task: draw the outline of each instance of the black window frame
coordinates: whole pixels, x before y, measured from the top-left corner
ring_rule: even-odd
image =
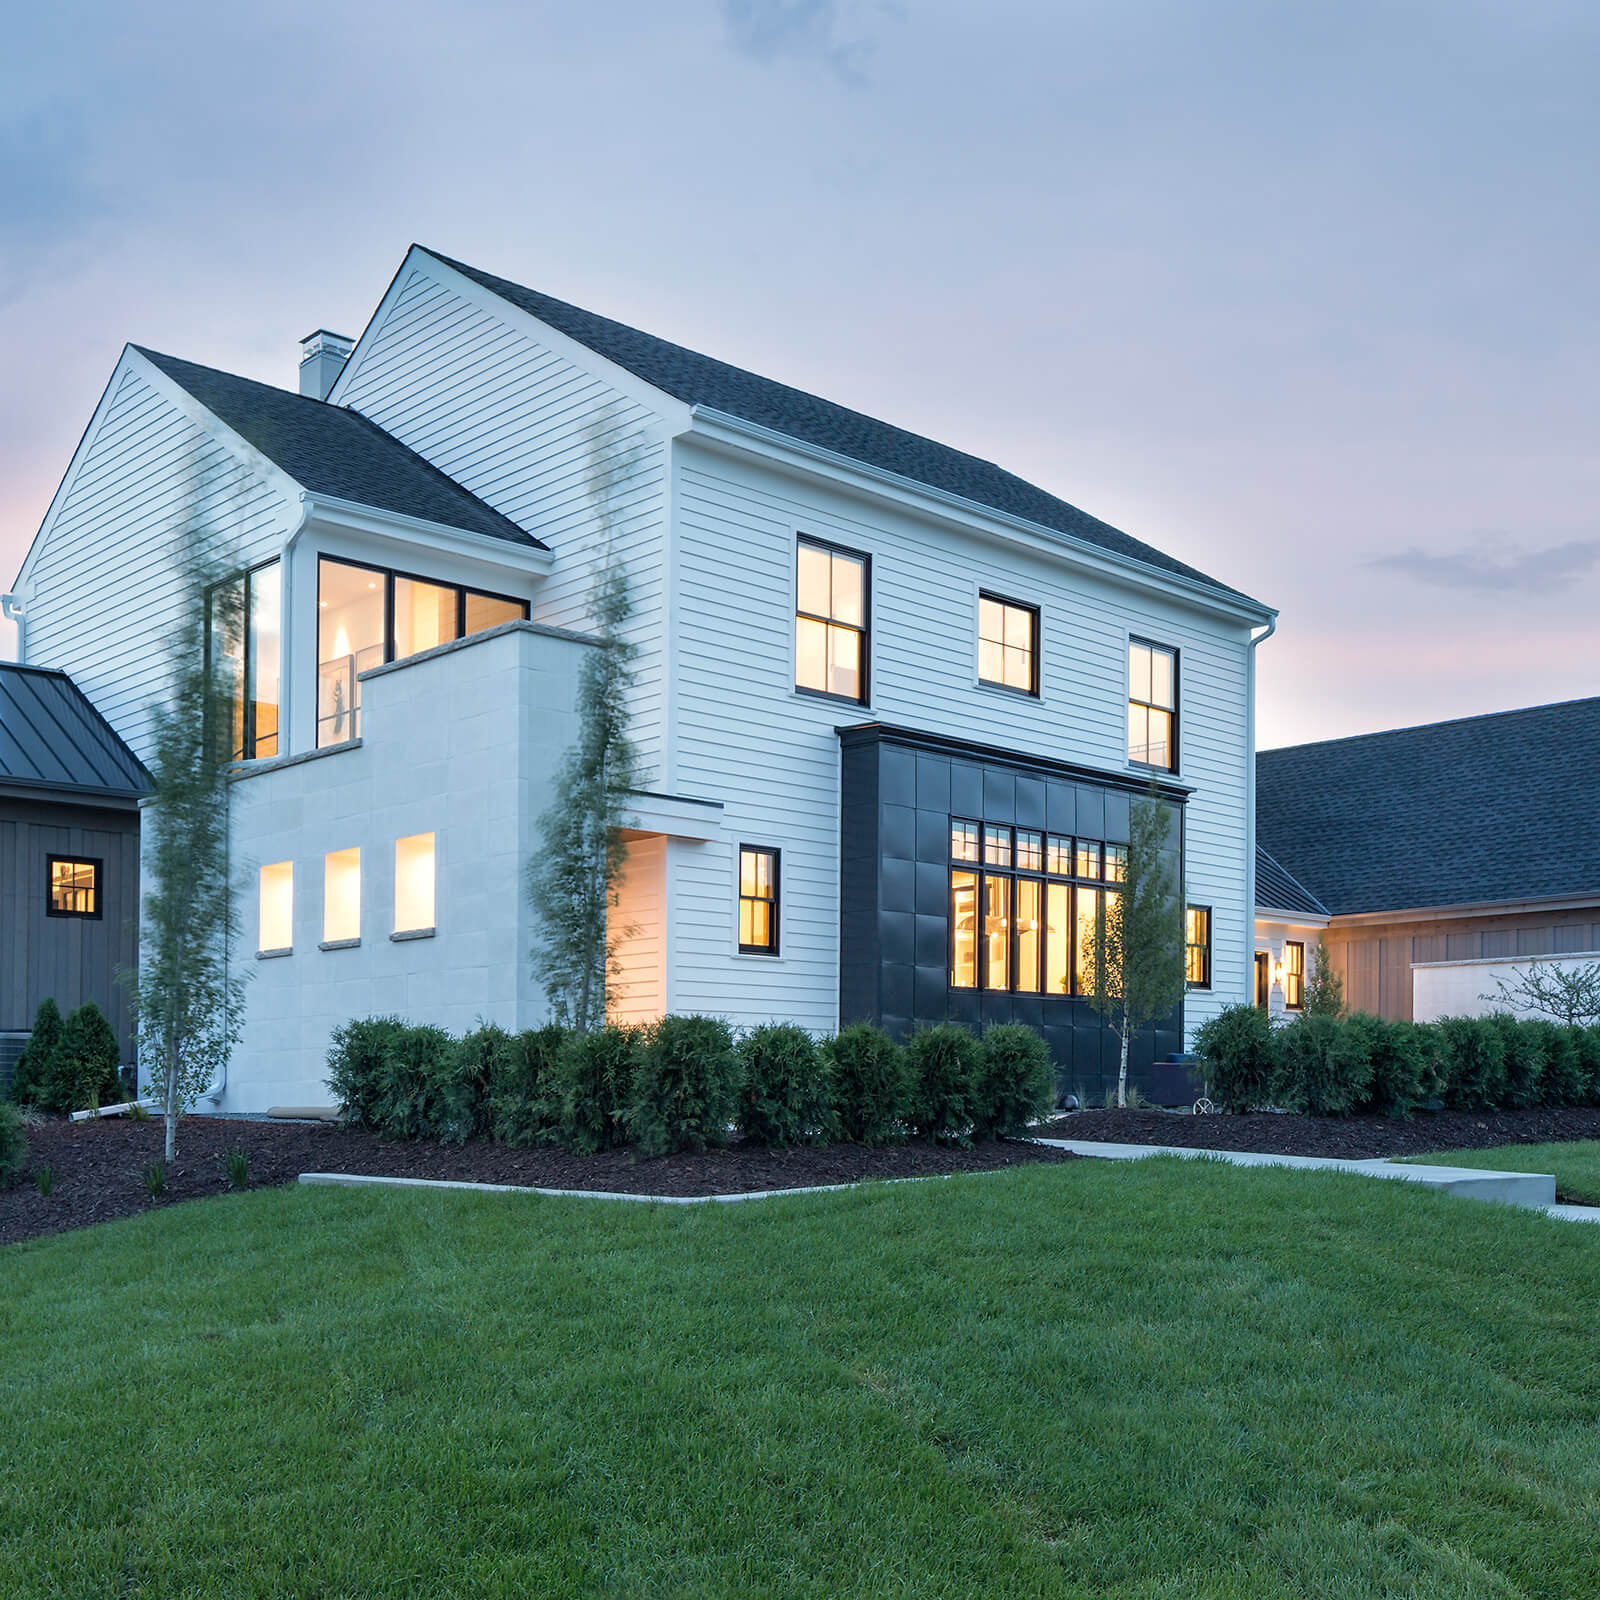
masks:
[[[1304,1010],[1306,973],[1305,941],[1285,940],[1283,968],[1285,1009],[1299,1012]],[[1291,972],[1287,953],[1292,948],[1299,951],[1299,972]],[[1289,999],[1291,977],[1298,979],[1298,999],[1293,1001]]]
[[[740,842],[736,870],[735,935],[739,954],[775,957],[780,953],[781,864],[781,848]],[[770,938],[767,944],[747,944],[739,938],[738,913],[746,899],[768,905]],[[743,858],[746,853],[769,856],[771,892],[769,896],[746,896],[743,892]]]
[[[1158,710],[1170,715],[1170,766],[1136,759],[1129,743],[1127,760],[1129,766],[1152,772],[1164,772],[1175,776],[1180,770],[1181,648],[1130,633],[1124,664],[1127,681],[1127,697],[1124,712],[1124,734],[1126,738],[1127,709],[1137,705],[1147,710]],[[1134,645],[1169,655],[1172,660],[1172,704],[1170,708],[1134,698],[1133,694],[1131,652]]]
[[[1186,904],[1185,946],[1186,960],[1186,988],[1190,990],[1209,990],[1212,986],[1212,961],[1213,907],[1208,905]],[[1203,941],[1197,943],[1190,940],[1188,918],[1191,913],[1202,913],[1205,918],[1205,935]],[[1187,975],[1188,953],[1195,950],[1201,951],[1203,960],[1203,978],[1190,979]]]
[[[978,610],[975,619],[975,636],[978,646],[977,682],[985,688],[998,689],[1035,699],[1040,698],[1042,629],[1040,607],[981,587],[978,593]],[[982,604],[985,600],[998,605],[1027,613],[1030,620],[1029,669],[1029,687],[1025,690],[1003,681],[985,677],[982,671]]]
[[[80,920],[104,920],[104,859],[80,854],[55,853],[47,853],[45,860],[45,911],[47,917]],[[76,866],[89,866],[93,872],[92,890],[94,909],[89,911],[57,908],[54,903],[54,885],[52,868],[58,863]]]
[[[208,676],[217,664],[213,654],[214,596],[232,584],[241,584],[240,720],[238,750],[230,755],[231,760],[272,759],[285,753],[286,731],[283,717],[286,656],[283,651],[283,557],[275,556],[239,571],[205,588],[204,659]],[[255,654],[251,624],[251,604],[253,584],[256,575],[275,565],[279,570],[279,663],[277,696],[278,726],[272,737],[277,747],[267,756],[258,756],[255,749],[260,740],[255,727],[255,697],[253,693]]]
[[[796,694],[842,704],[866,706],[870,704],[871,679],[872,583],[872,556],[868,553],[808,534],[797,533],[794,552],[793,624],[804,619],[835,627],[847,628],[859,633],[859,694],[854,697],[801,685],[796,680],[792,686]],[[860,627],[801,609],[799,601],[799,551],[803,545],[862,562],[862,623]],[[795,646],[792,676],[798,677],[798,650]]]

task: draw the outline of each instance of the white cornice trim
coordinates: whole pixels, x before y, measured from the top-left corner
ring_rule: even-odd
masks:
[[[1288,924],[1298,926],[1326,928],[1332,919],[1328,916],[1257,905],[1255,915],[1257,921]]]
[[[307,491],[306,501],[310,517],[323,527],[372,534],[431,549],[447,549],[505,568],[544,576],[552,570],[553,556],[551,551],[380,508]]]
[[[1335,914],[1329,922],[1332,928],[1352,927],[1422,921],[1449,920],[1492,915],[1507,915],[1590,909],[1600,912],[1600,890],[1585,894],[1539,897],[1493,902],[1470,902],[1441,906],[1361,913]]]

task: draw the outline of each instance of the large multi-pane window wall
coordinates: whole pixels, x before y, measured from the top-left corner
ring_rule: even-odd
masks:
[[[317,701],[317,747],[338,743],[359,736],[360,673],[385,662],[400,659],[505,622],[528,618],[528,602],[375,567],[322,557],[319,563]]]
[[[862,703],[868,701],[869,576],[866,556],[802,537],[797,543],[795,667],[796,689]]]
[[[209,660],[226,680],[230,706],[230,752],[234,760],[266,758],[280,754],[279,723],[281,661],[281,587],[279,562],[274,561],[217,585],[210,591],[207,624]]]
[[[1088,964],[1099,919],[1121,891],[1115,886],[1125,877],[1127,847],[1034,830],[952,818],[950,855],[951,987],[1033,994],[1085,994],[1092,986]]]

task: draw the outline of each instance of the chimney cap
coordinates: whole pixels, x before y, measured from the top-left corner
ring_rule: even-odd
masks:
[[[302,361],[327,352],[342,357],[348,356],[353,348],[354,340],[344,335],[320,327],[300,340],[303,352]]]

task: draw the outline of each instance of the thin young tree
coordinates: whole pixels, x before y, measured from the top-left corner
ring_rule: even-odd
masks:
[[[180,561],[187,601],[182,620],[170,635],[167,697],[152,708],[154,735],[147,763],[155,787],[141,821],[146,888],[141,909],[139,968],[129,979],[137,1024],[141,1076],[155,1089],[165,1119],[165,1159],[176,1157],[178,1121],[227,1064],[243,1022],[243,983],[231,958],[236,922],[229,844],[229,770],[234,754],[233,721],[235,690],[228,664],[239,659],[238,643],[244,623],[240,586],[223,581],[229,569],[195,554],[201,539],[193,530],[182,539]]]
[[[1480,995],[1480,999],[1493,1002],[1515,1013],[1532,1013],[1571,1026],[1590,1026],[1600,1022],[1600,963],[1589,963],[1579,966],[1563,966],[1551,959],[1533,961],[1513,982],[1495,978],[1497,993]]]
[[[1125,874],[1119,891],[1107,890],[1100,899],[1094,926],[1081,962],[1091,1007],[1118,1036],[1120,1051],[1116,1104],[1121,1109],[1127,1106],[1127,1081],[1130,1040],[1149,1024],[1170,1015],[1185,993],[1185,931],[1181,888],[1167,848],[1172,828],[1171,809],[1152,785],[1151,793],[1132,802]]]
[[[533,964],[555,1021],[583,1032],[603,1025],[619,967],[616,951],[628,931],[615,916],[627,847],[624,831],[631,794],[639,782],[637,753],[627,731],[636,647],[624,635],[633,607],[626,569],[616,550],[619,527],[627,513],[626,498],[645,446],[636,431],[622,429],[619,408],[606,406],[587,426],[588,492],[594,523],[595,570],[590,609],[600,646],[587,654],[580,669],[577,699],[579,735],[556,771],[553,800],[539,821],[543,848],[530,866],[527,885],[537,920]]]
[[[1304,1014],[1339,1017],[1344,1011],[1344,990],[1343,979],[1333,968],[1331,954],[1324,938],[1319,937],[1313,953],[1311,970],[1306,983],[1304,1002]]]

